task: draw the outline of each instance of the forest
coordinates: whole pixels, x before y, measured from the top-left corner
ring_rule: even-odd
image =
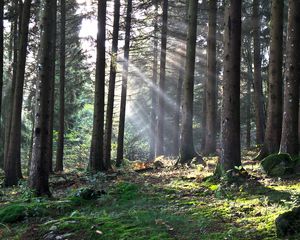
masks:
[[[87,240],[91,239],[118,240],[247,240],[300,239],[300,106],[299,102],[300,82],[300,0],[45,0],[0,0],[0,239],[15,240]]]

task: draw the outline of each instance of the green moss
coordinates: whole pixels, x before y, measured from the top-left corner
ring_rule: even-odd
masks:
[[[270,176],[282,176],[286,174],[289,174],[293,172],[293,168],[295,165],[295,163],[291,158],[289,154],[281,153],[279,154],[272,154],[268,156],[262,160],[261,165],[266,174]]]

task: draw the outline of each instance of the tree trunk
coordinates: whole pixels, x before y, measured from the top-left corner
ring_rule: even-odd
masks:
[[[7,115],[6,124],[5,135],[4,156],[4,170],[5,168],[6,162],[9,144],[11,125],[12,115],[12,111],[14,94],[16,83],[17,73],[16,75],[17,70],[18,52],[18,41],[19,37],[18,35],[19,31],[18,26],[19,26],[18,22],[19,22],[20,11],[19,4],[18,5],[19,0],[14,0],[13,4],[14,12],[14,18],[12,28],[12,32],[13,36],[12,39],[13,51],[12,70],[12,74],[11,87],[9,93],[9,101]]]
[[[93,122],[93,129],[91,145],[89,163],[89,171],[102,171],[106,170],[103,153],[104,148],[103,147],[104,120],[104,112],[105,78],[105,52],[106,30],[106,12],[107,0],[98,0],[98,23],[97,46],[97,54],[95,88],[94,113]]]
[[[173,156],[177,156],[179,155],[180,141],[180,125],[181,109],[182,89],[184,78],[184,71],[185,59],[185,55],[181,53],[179,53],[180,57],[180,60],[178,80],[176,90],[176,104],[174,122],[174,141],[173,152]],[[182,46],[181,44],[183,52],[185,50],[185,46],[183,43]]]
[[[204,154],[206,155],[210,154],[215,153],[216,149],[216,137],[217,115],[217,87],[216,64],[216,31],[217,9],[217,0],[209,0],[209,21],[208,44],[208,60],[207,70],[206,93],[206,122],[205,139],[205,143]]]
[[[258,145],[263,144],[264,140],[265,121],[264,104],[262,85],[261,70],[261,54],[260,47],[261,49],[260,42],[260,17],[259,10],[260,0],[253,0],[253,30],[254,52],[254,101],[255,111],[256,133],[256,142]]]
[[[271,30],[269,70],[268,102],[267,116],[267,120],[265,136],[264,145],[259,157],[257,157],[261,159],[269,154],[273,153],[277,153],[279,150],[281,137],[282,123],[282,88],[283,82],[282,78],[283,46],[283,19],[284,5],[283,1],[272,0]]]
[[[120,0],[115,0],[114,3],[115,3],[114,8],[114,18],[112,40],[112,50],[110,70],[109,86],[108,93],[107,108],[106,115],[105,138],[105,147],[104,156],[105,164],[107,169],[111,169],[111,147],[112,137],[113,117],[114,99],[115,89],[115,85],[117,69],[117,64],[118,44],[119,30],[120,8]]]
[[[253,75],[252,70],[252,65],[248,64],[247,82],[247,88],[246,105],[246,147],[249,149],[251,146],[251,86],[253,81],[252,76]]]
[[[2,113],[1,109],[2,103],[2,97],[3,79],[3,61],[4,53],[3,55],[4,48],[3,43],[4,45],[4,27],[3,23],[4,13],[4,0],[0,1],[0,122],[1,124],[1,119]],[[0,133],[1,136],[1,131]],[[1,127],[0,129],[1,130]]]
[[[163,5],[162,25],[161,36],[161,45],[160,68],[160,77],[158,91],[158,101],[157,124],[157,128],[156,149],[156,156],[159,156],[164,154],[164,133],[165,111],[165,89],[166,67],[166,57],[167,43],[168,21],[168,0],[164,0],[162,1]]]
[[[129,60],[130,40],[131,22],[132,4],[132,0],[128,0],[127,3],[127,13],[126,17],[125,34],[125,38],[123,66],[122,79],[121,101],[120,109],[119,128],[118,136],[117,153],[117,154],[116,164],[118,168],[121,164],[123,159],[124,153],[124,136],[125,122],[126,104],[127,92],[128,70]]]
[[[50,90],[50,96],[49,103],[50,101],[49,114],[49,137],[48,142],[49,140],[49,146],[48,151],[49,149],[48,156],[48,160],[49,164],[48,165],[49,169],[49,173],[53,173],[53,131],[54,111],[54,102],[55,86],[55,82],[56,68],[55,64],[56,56],[56,46],[57,28],[56,24],[57,20],[57,14],[56,16],[57,6],[57,0],[53,0],[53,8],[51,13],[52,23],[52,27],[51,31],[52,31],[51,37],[53,38],[53,44],[50,57],[51,59],[51,70],[50,75],[51,73],[50,79],[51,77],[49,92]]]
[[[297,0],[289,0],[289,7],[288,28],[287,51],[286,78],[284,94],[284,109],[282,129],[282,134],[280,148],[280,152],[288,153],[293,156],[297,156],[299,152],[298,143],[298,122],[299,100],[299,93],[300,71],[300,26],[300,2]]]
[[[27,54],[28,36],[28,31],[30,18],[30,14],[31,0],[26,0],[24,4],[21,23],[19,39],[19,51],[17,63],[16,78],[16,84],[14,90],[13,100],[12,105],[12,110],[11,125],[9,141],[6,159],[5,174],[5,185],[8,186],[16,185],[18,183],[18,179],[22,177],[21,170],[21,122],[22,114],[23,92],[25,73],[26,58]]]
[[[157,89],[157,85],[158,63],[158,12],[158,0],[154,1],[155,6],[155,10],[154,29],[153,50],[153,70],[152,75],[151,96],[151,115],[150,113],[151,122],[150,127],[151,125],[150,145],[150,149],[149,160],[153,160],[155,157],[156,150],[157,122],[156,117],[157,119],[157,96],[158,98]]]
[[[2,137],[2,129],[3,124],[2,109],[1,110],[2,102],[2,98],[3,80],[3,61],[4,53],[3,55],[4,49],[4,25],[3,21],[4,15],[4,1],[0,1],[0,136]],[[2,147],[4,144],[3,137],[0,141],[1,146],[0,149],[0,168],[3,168],[4,166],[4,158],[3,160],[4,152],[4,148]]]
[[[52,35],[53,31],[52,23],[53,25],[52,11],[55,6],[53,0],[45,0],[45,5],[43,11],[42,25],[43,29],[40,46],[41,48],[41,57],[39,66],[39,80],[37,84],[35,117],[34,138],[32,157],[29,180],[29,185],[35,192],[38,196],[43,195],[50,195],[49,184],[49,165],[47,153],[49,153],[49,109],[51,105],[49,88],[52,84],[51,71],[53,70],[51,66],[51,56],[54,43]]]
[[[182,164],[189,163],[196,154],[194,149],[193,138],[193,102],[194,82],[195,60],[196,45],[197,33],[197,20],[198,4],[198,0],[189,0],[188,17],[188,23],[187,44],[186,57],[185,76],[183,84],[183,108],[181,136],[180,145],[180,157],[179,162]]]
[[[59,99],[59,129],[57,147],[57,151],[56,162],[55,171],[63,171],[63,167],[64,145],[64,129],[65,101],[65,66],[65,53],[66,55],[65,48],[65,42],[66,20],[66,5],[65,0],[61,0],[61,10],[60,43],[60,83],[59,90],[60,94]]]
[[[216,174],[224,175],[233,170],[237,167],[241,166],[240,135],[240,62],[241,58],[240,54],[241,48],[241,0],[228,0],[225,16],[224,50],[224,62],[223,85],[222,119],[221,132],[221,137],[222,151],[219,165]]]

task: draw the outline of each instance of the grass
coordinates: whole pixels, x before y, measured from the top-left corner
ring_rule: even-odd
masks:
[[[54,199],[39,199],[32,197],[24,184],[19,187],[10,189],[1,189],[2,193],[0,212],[0,239],[30,239],[34,240],[59,236],[63,239],[91,239],[110,240],[143,239],[162,240],[177,239],[182,240],[199,239],[203,240],[234,239],[262,239],[267,240],[276,239],[275,219],[280,214],[299,204],[300,188],[299,180],[294,178],[287,179],[267,178],[256,165],[246,166],[247,171],[256,177],[241,185],[232,184],[228,186],[214,181],[206,181],[202,179],[212,173],[213,166],[202,171],[198,168],[188,169],[181,169],[165,168],[139,174],[131,172],[119,176],[111,180],[102,175],[98,178],[94,176],[84,175],[72,175],[64,176],[64,182],[60,176],[52,176]],[[106,193],[95,199],[87,200],[78,197],[78,192],[84,187],[93,187],[97,190],[104,189]],[[212,166],[215,162],[214,158],[207,159]],[[298,240],[300,235],[293,238]]]

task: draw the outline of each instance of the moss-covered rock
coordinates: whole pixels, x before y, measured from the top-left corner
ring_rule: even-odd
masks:
[[[97,191],[93,189],[89,188],[82,188],[80,189],[75,193],[75,197],[77,197],[81,198],[85,200],[90,200],[95,199],[100,197],[101,195],[106,194],[105,191],[101,190],[102,191]]]
[[[279,154],[272,154],[262,160],[261,165],[266,174],[273,177],[280,176],[293,173],[294,167],[296,162],[292,160],[289,154],[281,153]]]
[[[275,221],[277,234],[278,237],[283,238],[294,235],[300,233],[300,207],[298,207],[288,212],[286,212],[278,216]]]

